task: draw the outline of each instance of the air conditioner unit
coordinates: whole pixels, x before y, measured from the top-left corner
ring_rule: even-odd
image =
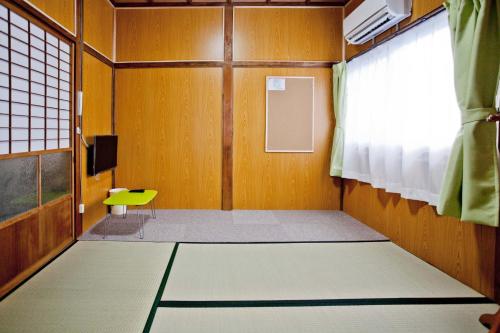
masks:
[[[345,18],[343,22],[344,36],[349,44],[361,44],[375,37],[398,23],[407,17],[411,15],[412,0],[364,0],[352,13]]]

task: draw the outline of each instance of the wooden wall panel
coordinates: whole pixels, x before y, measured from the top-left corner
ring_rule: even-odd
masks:
[[[68,195],[52,202],[22,217],[17,222],[4,226],[0,226],[0,268],[0,297],[1,297],[60,252],[65,247],[72,243],[73,239],[72,232],[71,213],[72,197]]]
[[[342,8],[254,8],[236,7],[234,11],[234,60],[245,61],[338,61],[342,60]]]
[[[440,216],[436,214],[435,208],[422,202],[403,199],[397,194],[386,193],[384,190],[376,189],[369,185],[352,180],[345,180],[346,185],[344,195],[344,209],[347,213],[385,235],[398,245],[426,261],[455,278],[488,296],[493,297],[495,237],[495,228],[461,222],[454,218]]]
[[[117,9],[117,36],[116,43],[117,61],[140,61],[209,60],[223,60],[224,37],[223,32],[223,8],[215,7],[207,7],[203,8],[167,8],[145,9]]]
[[[400,23],[401,27],[405,26],[415,21],[437,9],[443,6],[443,0],[413,0],[412,15]]]
[[[163,68],[161,69],[120,69],[116,71],[116,106],[115,111],[116,131],[119,136],[118,165],[116,172],[116,185],[120,187],[157,189],[159,193],[156,203],[158,208],[198,208],[221,209],[222,113],[222,68]]]
[[[234,189],[233,196],[235,209],[339,209],[340,199],[340,186],[329,175],[331,142],[334,125],[332,110],[332,82],[330,69],[245,69],[239,68],[234,70],[234,150],[233,157]],[[267,75],[308,76],[315,76],[315,104],[314,125],[315,136],[314,153],[265,153],[265,122],[266,114],[265,79]]]
[[[41,256],[47,255],[50,251],[66,241],[72,240],[71,208],[72,204],[69,196],[64,199],[47,204],[40,212],[39,219],[40,217],[40,235],[39,252]]]
[[[0,286],[4,285],[17,276],[21,272],[26,269],[35,262],[39,252],[39,233],[38,222],[39,220],[38,211],[33,214],[29,215],[21,221],[1,229],[0,230],[0,246],[2,255],[0,257],[1,264],[0,277]]]
[[[110,59],[113,59],[113,48],[114,12],[115,12],[114,8],[108,0],[84,0],[84,31],[83,33],[84,41],[98,51]]]
[[[26,1],[32,4],[48,16],[50,17],[71,32],[76,34],[76,30],[75,23],[76,13],[75,0],[30,0]]]
[[[83,64],[83,134],[88,142],[92,143],[94,135],[103,135],[112,134],[112,69],[89,54],[84,53]],[[106,209],[102,202],[107,196],[108,191],[112,186],[112,174],[110,170],[93,177],[87,176],[87,150],[82,145],[82,176],[83,202],[85,205],[85,212],[83,216],[83,231],[87,230],[106,215]]]

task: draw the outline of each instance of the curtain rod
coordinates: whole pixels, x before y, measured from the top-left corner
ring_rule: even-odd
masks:
[[[446,10],[445,6],[440,6],[434,10],[402,28],[403,29],[399,29],[399,23],[397,26],[398,30],[394,33],[382,40],[378,42],[374,42],[375,38],[372,39],[372,46],[365,50],[349,58],[346,62],[349,62],[358,57],[361,56],[377,47],[409,30],[419,25],[429,19],[437,15]]]

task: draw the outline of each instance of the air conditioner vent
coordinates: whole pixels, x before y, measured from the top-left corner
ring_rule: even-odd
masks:
[[[365,1],[348,16],[344,20],[344,35],[347,41],[351,44],[361,44],[375,37],[398,23],[407,17],[411,15],[411,0],[371,0]]]

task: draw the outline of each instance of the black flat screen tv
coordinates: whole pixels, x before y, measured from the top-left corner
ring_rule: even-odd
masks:
[[[89,175],[94,176],[104,171],[112,169],[117,166],[117,153],[118,137],[114,135],[104,135],[100,136],[94,136],[94,144],[89,146],[88,150],[87,169]]]

